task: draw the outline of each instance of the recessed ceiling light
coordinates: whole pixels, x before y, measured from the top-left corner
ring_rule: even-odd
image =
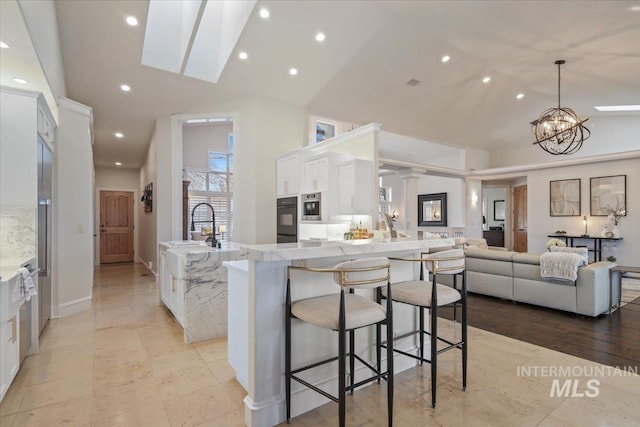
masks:
[[[261,8],[259,12],[260,17],[264,18],[265,19],[269,17],[270,15],[270,14],[269,10],[265,8]]]
[[[17,83],[23,84],[27,84],[28,82],[27,80],[20,78],[13,78],[12,80]]]
[[[4,42],[1,42],[0,40],[0,48],[6,49],[10,47]]]
[[[519,93],[516,97],[517,99],[521,99],[525,96],[524,95],[523,93]]]
[[[132,16],[127,16],[126,19],[127,24],[131,26],[137,26],[138,24],[138,20],[136,17]]]
[[[248,58],[248,54],[246,52],[242,51],[240,51],[238,55],[238,57],[242,60],[246,60]]]
[[[123,138],[124,134],[123,136],[123,133],[119,132],[116,132],[115,135],[116,138]]]
[[[290,68],[289,73],[290,75],[294,76],[298,74],[298,70],[295,68]]]
[[[610,106],[595,106],[594,108],[600,111],[614,112],[619,111],[640,111],[640,105],[614,105]]]
[[[450,56],[448,55],[446,55],[441,58],[441,62],[445,63],[449,61],[450,60]]]
[[[126,84],[122,84],[120,87],[122,91],[123,91],[127,92],[131,90],[131,87],[130,86]]]
[[[118,166],[122,166],[122,163],[120,162],[115,162],[115,165]]]
[[[315,37],[316,41],[321,42],[323,42],[326,38],[325,34],[322,32],[318,32]]]
[[[485,83],[489,83],[491,80],[492,79],[488,76],[487,76],[483,78],[482,82]]]
[[[629,9],[629,10],[635,12],[639,12],[640,10],[640,6],[638,5],[634,5],[636,6],[631,6]]]

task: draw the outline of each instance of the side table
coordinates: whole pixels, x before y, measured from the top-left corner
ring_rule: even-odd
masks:
[[[618,298],[618,302],[615,308],[620,308],[621,303],[622,285],[622,279],[625,273],[636,273],[640,274],[640,267],[624,266],[615,266],[610,271],[610,282],[609,305],[609,315],[611,314],[613,306],[612,295],[614,276],[616,272],[617,274]]]

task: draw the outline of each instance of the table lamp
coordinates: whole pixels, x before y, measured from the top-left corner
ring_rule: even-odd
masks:
[[[219,227],[219,231],[221,235],[221,240],[224,240],[224,233],[227,232],[227,226],[225,225],[220,225]]]
[[[581,237],[589,237],[587,229],[587,218],[585,215],[583,218],[583,223],[585,228],[585,232],[584,233]]]

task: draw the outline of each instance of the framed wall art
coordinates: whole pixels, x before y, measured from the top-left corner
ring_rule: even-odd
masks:
[[[447,226],[447,193],[436,193],[430,194],[418,195],[418,226]]]
[[[619,175],[615,176],[595,177],[590,178],[590,216],[608,216],[603,208],[622,209],[626,209],[626,175]]]
[[[504,221],[506,220],[505,213],[505,200],[494,200],[494,221]]]
[[[549,201],[550,205],[550,216],[554,217],[575,216],[581,216],[581,179],[568,179],[566,180],[560,180],[550,181],[550,197]]]

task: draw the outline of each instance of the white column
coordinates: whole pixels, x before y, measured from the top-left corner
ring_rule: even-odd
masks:
[[[405,203],[405,233],[414,238],[417,238],[418,211],[417,200],[418,193],[417,186],[417,181],[426,171],[422,169],[410,168],[398,172],[399,176],[403,179],[404,183]]]

